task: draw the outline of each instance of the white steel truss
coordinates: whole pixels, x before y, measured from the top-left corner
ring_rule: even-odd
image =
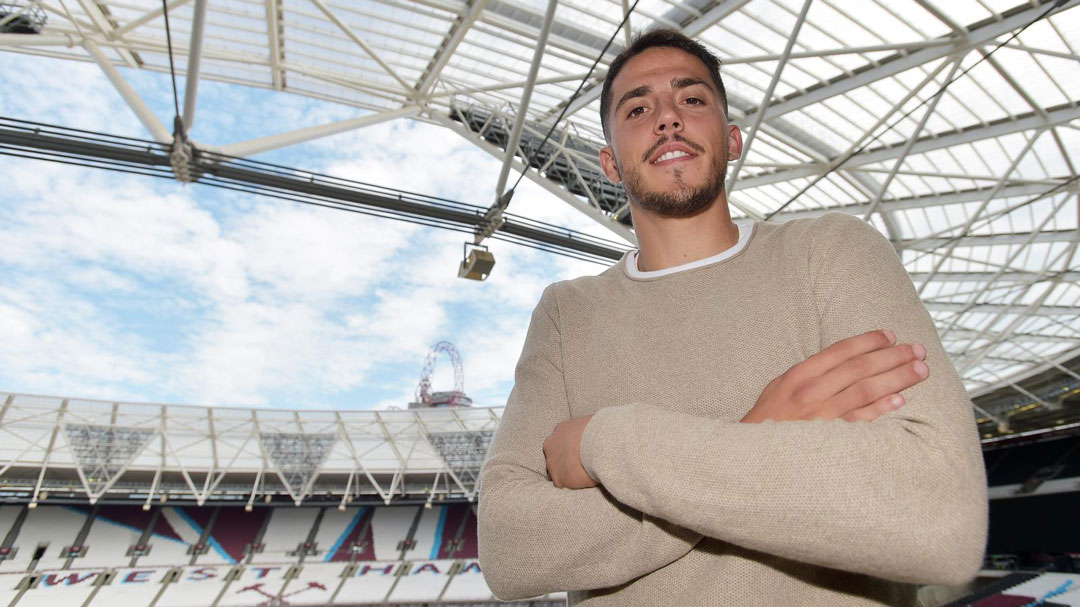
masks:
[[[206,141],[203,147],[232,155],[251,155],[392,119],[409,118],[450,128],[503,162],[502,175],[490,175],[493,203],[513,172],[526,171],[528,178],[632,243],[625,193],[603,178],[595,155],[604,142],[597,114],[601,80],[611,59],[626,45],[631,32],[662,26],[676,28],[701,41],[722,57],[732,120],[747,130],[748,153],[734,166],[731,199],[735,216],[788,221],[839,211],[863,216],[893,242],[951,348],[972,396],[1015,382],[1080,349],[1080,334],[1071,329],[1080,316],[1079,255],[1080,188],[1075,161],[1080,135],[1080,0],[1025,0],[957,3],[940,0],[640,0],[623,29],[615,31],[631,4],[623,0],[538,2],[499,0],[359,0],[347,3],[330,0],[172,0],[168,5],[176,70],[190,78],[182,95],[184,124],[196,134],[195,117],[220,110],[198,102],[198,81],[213,80],[298,94],[356,108],[356,117],[303,129],[278,127],[251,141]],[[171,142],[169,122],[152,113],[118,68],[169,72],[162,6],[151,0],[40,0],[46,19],[39,34],[4,33],[0,15],[0,50],[96,63],[155,141]],[[367,421],[363,431],[392,443],[393,472],[371,463],[364,448],[349,443],[351,479],[392,475],[381,496],[400,490],[416,450],[393,439],[416,424],[392,417]],[[183,442],[163,440],[174,433],[161,431],[157,458],[187,461]],[[184,475],[184,481],[205,495],[218,477]],[[563,109],[567,115],[541,150],[539,144]],[[588,70],[612,34],[615,38],[594,73]],[[468,486],[449,469],[440,471],[445,482]],[[243,441],[245,453],[260,450],[254,434]],[[334,431],[361,432],[342,419]],[[260,419],[261,432],[300,432],[277,429]],[[217,456],[222,467],[236,452],[227,450]],[[1010,344],[1022,335],[1025,351]],[[586,75],[581,95],[570,97]]]
[[[361,498],[386,502],[399,499],[475,499],[480,468],[502,409],[474,408],[379,411],[289,411],[146,404],[67,399],[0,392],[4,412],[0,421],[0,487],[7,491],[23,491],[33,500],[43,491],[74,494],[94,502],[104,498],[151,501],[161,499],[193,501],[201,506],[209,500],[252,501],[270,496],[297,503],[313,500],[349,500]]]

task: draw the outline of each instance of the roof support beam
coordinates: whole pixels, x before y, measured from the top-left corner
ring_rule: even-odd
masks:
[[[1012,233],[991,235],[970,235],[957,238],[942,237],[938,238],[901,240],[900,244],[905,248],[909,248],[913,250],[933,251],[954,242],[957,248],[962,247],[994,246],[1005,245],[1024,245],[1042,243],[1055,243],[1059,242],[1070,243],[1080,241],[1080,233],[1076,230],[1060,230],[1056,231]]]
[[[976,304],[971,306],[963,302],[925,302],[925,307],[932,312],[948,312],[952,313],[971,312],[990,313],[1011,312],[1015,314],[1020,314],[1016,307],[1009,304]],[[1080,307],[1055,305],[1051,306],[1039,306],[1038,312],[1040,316],[1071,316],[1080,318]]]
[[[537,38],[535,51],[520,101],[516,110],[516,115],[508,141],[506,145],[503,163],[497,182],[495,194],[496,199],[500,198],[504,192],[512,162],[517,152],[528,108],[530,103],[535,81],[544,52],[557,6],[559,0],[549,0],[542,25]]]
[[[112,23],[111,24],[99,7],[95,0],[78,0],[85,13],[90,17],[95,26],[105,38],[111,40],[119,38]],[[135,58],[131,52],[123,48],[118,48],[117,51],[120,56],[128,67],[135,69],[140,67],[139,62]]]
[[[1037,282],[1045,279],[1047,274],[1030,271],[1009,271],[1000,274],[993,272],[940,272],[933,278],[933,282],[985,282],[993,279],[1000,283],[1014,283]],[[1054,275],[1067,282],[1080,282],[1080,271],[1067,271]],[[913,282],[925,281],[929,276],[929,272],[910,272],[909,275]]]
[[[420,111],[419,106],[411,105],[394,110],[378,113],[369,114],[356,118],[296,130],[224,146],[219,150],[222,154],[230,156],[248,156],[364,127],[395,119],[417,115]]]
[[[1047,0],[1035,6],[1020,10],[998,21],[991,19],[970,28],[967,35],[954,37],[954,45],[936,46],[911,53],[899,53],[863,70],[839,78],[831,82],[767,107],[764,112],[766,120],[809,106],[868,84],[958,52],[993,42],[995,38],[1009,33],[1026,25],[1046,11],[1051,1]],[[1080,5],[1080,0],[1067,0],[1056,12],[1061,12]]]
[[[460,22],[455,25],[452,33],[449,38],[445,40],[438,52],[438,56],[428,69],[417,89],[418,94],[422,97],[427,95],[449,60],[462,40],[473,24],[482,13],[489,0],[474,0],[469,12],[461,18]]]
[[[95,41],[89,38],[84,41],[83,45],[95,60],[110,81],[144,126],[157,141],[164,143],[170,143],[174,140],[172,135],[134,90],[105,55]]]
[[[713,25],[736,11],[749,2],[749,0],[726,0],[711,9],[700,17],[685,25],[681,30],[685,35],[692,37],[697,36]],[[596,83],[579,95],[568,107],[565,116],[569,117],[599,98],[602,91],[602,83]],[[558,115],[560,108],[555,106],[547,118],[552,118]]]
[[[909,155],[915,155],[946,148],[1025,131],[1062,125],[1080,118],[1080,105],[1047,110],[1047,121],[1033,113],[1014,119],[1008,119],[947,134],[940,134],[934,137],[925,137],[911,146]],[[802,178],[811,177],[823,171],[826,167],[814,168],[809,167],[784,170],[742,179],[734,184],[734,189],[752,188]],[[854,156],[845,163],[845,168],[893,160],[902,156],[904,145],[897,145],[868,151]]]
[[[269,60],[272,77],[272,83],[274,90],[281,91],[284,85],[281,66],[281,48],[279,30],[280,14],[278,10],[278,4],[279,0],[264,0],[267,21],[269,54]]]
[[[991,188],[975,189],[900,199],[886,200],[881,203],[882,210],[886,212],[945,206],[987,200],[989,195],[992,199],[1021,198],[1038,196],[1053,188],[1055,185],[1029,184],[1017,184],[1003,187],[995,191]],[[867,201],[854,204],[824,209],[786,211],[775,216],[773,220],[783,222],[797,219],[818,217],[830,212],[844,212],[852,214],[864,214],[871,204]],[[1074,184],[1063,188],[1060,192],[1080,192],[1080,185]]]
[[[76,37],[70,34],[58,34],[32,35],[12,33],[0,33],[0,47],[55,46],[73,47],[76,43]]]
[[[879,210],[881,202],[894,178],[906,159],[916,141],[924,129],[929,118],[934,114],[939,101],[943,98],[943,94],[935,94],[919,121],[915,130],[905,144],[900,156],[896,159],[889,173],[880,185],[874,198],[865,213],[863,219],[868,222],[875,211]],[[951,81],[960,67],[962,56],[956,58],[946,78],[946,82]]]
[[[1008,168],[1003,174],[1000,180],[994,185],[994,190],[969,217],[960,231],[961,234],[967,234],[975,223],[987,208],[996,190],[1000,190],[1008,180],[1010,175],[1016,170],[1022,160],[1032,148],[1044,131],[1038,131],[1030,137],[1023,148],[1018,152]],[[933,269],[930,274],[930,278],[942,268],[944,263],[951,255],[954,249],[958,246],[959,240],[951,237],[945,243],[946,251],[940,253]],[[917,289],[917,293],[921,295],[930,279],[924,282]]]
[[[115,29],[114,33],[118,36],[122,36],[143,25],[163,15],[164,8],[157,8]],[[174,0],[166,5],[167,10],[171,12],[192,0]]]
[[[774,92],[797,40],[799,32],[806,19],[812,0],[804,0],[802,8],[790,33],[784,50],[775,69],[770,82],[762,98],[762,105],[767,104],[772,99]],[[755,138],[762,121],[763,115],[759,113],[755,118],[750,127],[741,153],[730,173],[726,185],[727,191],[731,191],[731,186],[737,177],[749,153],[750,148]],[[745,212],[760,219],[760,215],[748,208],[739,207]]]
[[[194,124],[195,112],[201,63],[204,30],[207,5],[207,0],[195,0],[194,12],[188,58],[188,65],[186,73],[185,96],[183,111],[183,118],[184,128],[190,131]]]
[[[311,3],[322,12],[349,38],[363,49],[377,64],[400,84],[403,90],[410,94],[415,92],[410,84],[403,80],[389,64],[388,64],[361,38],[321,0],[310,0]]]
[[[461,95],[467,95],[480,92],[500,91],[524,87],[531,81],[529,79],[512,82],[504,82],[483,86],[444,90],[428,95],[427,99],[431,99]],[[580,81],[588,75],[584,73],[578,73],[531,80],[536,84],[545,84]],[[444,79],[443,83],[458,83],[453,79]]]

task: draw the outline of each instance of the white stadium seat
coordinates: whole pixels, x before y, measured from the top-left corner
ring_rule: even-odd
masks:
[[[306,541],[318,512],[318,508],[278,507],[272,509],[271,516],[262,541],[264,548],[261,553],[256,553],[251,560],[252,563],[295,563],[298,559],[293,554],[302,543]]]
[[[68,559],[61,554],[64,548],[71,546],[86,520],[86,516],[79,511],[62,506],[41,506],[29,510],[14,544],[18,551],[14,558],[3,563],[3,570],[24,570],[28,567],[36,552],[43,546],[42,555],[37,564],[37,570],[62,569]]]
[[[47,570],[41,572],[37,587],[23,595],[17,604],[21,607],[52,607],[72,605],[81,605],[95,589],[95,584],[103,573],[99,570]]]
[[[413,563],[408,573],[401,576],[389,597],[389,602],[428,602],[437,600],[450,579],[448,574],[454,561],[446,560],[430,560]]]
[[[169,568],[124,568],[116,570],[108,584],[102,586],[94,596],[89,607],[102,607],[125,606],[140,607],[144,605],[148,605],[162,588],[162,582],[170,570]]]
[[[180,573],[175,582],[168,585],[154,607],[206,607],[213,604],[226,585],[225,578],[232,567],[226,566],[189,566],[181,569]]]

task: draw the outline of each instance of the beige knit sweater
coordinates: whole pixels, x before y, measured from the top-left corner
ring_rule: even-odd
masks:
[[[652,279],[631,279],[622,260],[603,274],[550,285],[534,313],[515,377],[516,382],[482,473],[479,509],[479,556],[487,582],[499,598],[514,599],[567,589],[571,606],[845,606],[914,604],[914,583],[960,584],[975,574],[983,557],[987,520],[985,476],[970,402],[904,269],[889,243],[867,224],[846,214],[830,214],[818,219],[779,224],[757,223],[746,247],[725,261]],[[899,340],[925,344],[931,375],[926,381],[904,392],[907,405],[871,423],[834,421],[738,423],[771,379],[837,340],[882,327],[894,330]],[[556,489],[546,476],[542,444],[558,422],[595,413],[581,442],[582,462],[601,489]]]

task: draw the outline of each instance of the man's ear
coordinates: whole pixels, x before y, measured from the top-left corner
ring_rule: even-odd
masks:
[[[731,124],[727,124],[728,132],[728,160],[735,160],[741,157],[743,147],[743,143],[741,131],[737,125]]]
[[[599,154],[601,167],[604,173],[610,181],[620,184],[622,180],[613,151],[610,146],[606,146],[601,149]]]

